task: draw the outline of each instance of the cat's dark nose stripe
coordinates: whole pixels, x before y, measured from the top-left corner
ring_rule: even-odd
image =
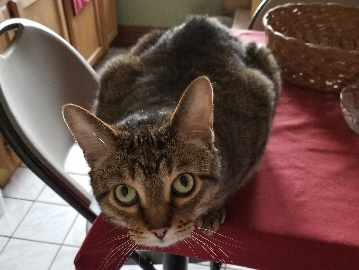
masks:
[[[150,230],[150,232],[151,232],[157,237],[160,239],[163,239],[166,233],[169,228],[168,227],[164,227],[166,228],[154,229]]]

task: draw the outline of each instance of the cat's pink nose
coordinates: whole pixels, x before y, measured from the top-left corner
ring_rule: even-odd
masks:
[[[164,227],[164,228],[157,229],[153,229],[149,231],[151,232],[157,237],[160,239],[163,239],[165,235],[169,228],[168,227]]]

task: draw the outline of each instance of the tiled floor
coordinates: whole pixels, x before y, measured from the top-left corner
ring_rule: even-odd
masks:
[[[86,234],[86,220],[48,187],[27,168],[22,164],[15,172],[6,187],[2,190],[5,206],[5,214],[0,219],[0,269],[5,270],[32,269],[37,270],[74,269],[73,260]],[[74,175],[74,179],[85,178],[85,176]]]

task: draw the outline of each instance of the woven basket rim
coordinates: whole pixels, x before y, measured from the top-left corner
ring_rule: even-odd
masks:
[[[276,36],[285,40],[293,42],[299,42],[308,46],[315,49],[323,49],[335,52],[341,51],[345,51],[352,54],[359,55],[359,50],[346,50],[342,48],[327,46],[320,45],[313,43],[309,42],[305,42],[295,37],[287,36],[278,31],[275,31],[272,26],[268,24],[268,18],[267,18],[269,13],[277,9],[282,8],[301,6],[337,6],[341,8],[353,9],[354,8],[358,10],[359,10],[359,8],[353,7],[348,7],[340,4],[334,3],[323,3],[318,2],[314,3],[287,3],[282,5],[278,5],[272,8],[267,11],[263,18],[263,25],[265,29],[269,31]]]

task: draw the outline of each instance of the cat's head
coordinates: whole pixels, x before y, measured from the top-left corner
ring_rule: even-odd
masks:
[[[213,96],[211,84],[206,77],[200,77],[191,83],[185,91],[175,109],[160,126],[144,121],[143,125],[136,122],[137,128],[128,128],[125,124],[108,125],[89,112],[75,105],[66,105],[63,109],[64,118],[81,148],[91,169],[90,174],[93,191],[102,211],[111,222],[127,229],[132,239],[138,244],[148,246],[168,246],[188,237],[194,229],[194,221],[210,209],[219,188],[218,183],[220,166],[214,145],[213,120]]]

